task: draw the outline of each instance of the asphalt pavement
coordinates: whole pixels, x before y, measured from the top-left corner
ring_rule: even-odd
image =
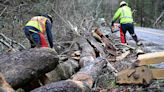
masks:
[[[156,29],[149,28],[139,27],[135,27],[135,33],[137,34],[138,38],[143,44],[145,51],[149,53],[150,52],[155,52],[164,51],[164,30]],[[126,33],[127,43],[133,42],[133,44],[129,44],[129,45],[134,46],[136,46],[134,41],[130,35],[129,32]],[[113,33],[116,34],[119,38],[120,34],[119,31],[115,32],[117,33]]]
[[[139,39],[142,39],[149,42],[155,43],[159,45],[164,46],[164,30],[157,29],[147,28],[139,27],[135,27],[135,31]]]

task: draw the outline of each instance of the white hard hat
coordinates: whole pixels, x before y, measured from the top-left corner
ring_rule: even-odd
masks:
[[[100,18],[101,23],[102,22],[105,22],[105,19],[104,18]]]
[[[106,22],[104,18],[99,18],[98,20],[98,24],[100,24],[101,26],[101,24]]]
[[[120,7],[121,6],[125,4],[127,5],[128,4],[124,1],[121,1],[120,3]]]

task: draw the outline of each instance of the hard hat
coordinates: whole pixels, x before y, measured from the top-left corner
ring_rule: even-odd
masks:
[[[104,18],[100,18],[101,23],[104,23],[105,21],[105,19]]]
[[[120,6],[125,5],[126,5],[128,4],[124,1],[121,1],[120,4]]]
[[[101,25],[101,24],[106,22],[104,18],[99,18],[98,20],[98,24]]]
[[[53,23],[52,16],[49,14],[42,14],[44,15],[40,15],[45,17],[48,18],[51,22],[52,23]]]

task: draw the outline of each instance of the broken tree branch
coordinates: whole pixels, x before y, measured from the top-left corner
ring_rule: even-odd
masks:
[[[5,12],[8,7],[5,7],[1,13],[0,14],[0,18],[4,12]]]
[[[25,46],[24,46],[21,44],[7,37],[2,33],[0,33],[0,38],[1,36],[3,40],[0,41],[2,43],[9,48],[14,48],[9,44],[11,43],[13,44],[11,45],[16,44],[22,48],[22,49],[26,49]]]
[[[161,12],[161,13],[154,23],[153,26],[155,26],[162,17],[164,15],[164,11]]]
[[[0,43],[1,43],[7,47],[8,48],[12,48],[12,46],[2,39],[0,39]]]
[[[72,25],[72,23],[69,23],[71,22],[67,20],[67,22],[54,8],[53,10],[53,5],[52,7],[52,11],[56,14],[62,19],[65,24],[67,24],[67,25],[71,30],[76,32],[77,35],[80,35],[77,29],[79,29],[77,27]]]

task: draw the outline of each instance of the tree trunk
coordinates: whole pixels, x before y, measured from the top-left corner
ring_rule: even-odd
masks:
[[[69,78],[75,73],[79,70],[79,66],[78,61],[72,59],[68,59],[68,60],[62,63],[58,64],[58,66],[52,71],[46,74],[47,75],[49,80],[51,81],[49,82],[54,82],[67,79]]]
[[[30,92],[91,92],[91,89],[95,80],[97,79],[99,74],[100,74],[103,67],[104,66],[105,66],[107,62],[104,60],[100,58],[96,58],[93,62],[89,62],[91,63],[87,65],[80,69],[80,71],[72,76],[72,80],[67,80],[54,83],[48,84],[39,88],[33,90]]]
[[[94,82],[98,77],[98,76],[102,71],[102,69],[107,63],[108,62],[101,58],[96,58],[93,62],[87,63],[89,64],[84,67],[80,69],[80,71],[72,76],[72,80],[79,81],[83,82],[87,84],[89,88],[92,88]]]
[[[35,89],[32,91],[30,92],[90,92],[94,82],[98,77],[98,75],[102,72],[102,68],[108,63],[105,60],[99,57],[96,57],[96,55],[95,51],[88,41],[86,39],[82,38],[80,38],[78,42],[81,49],[82,54],[81,55],[80,64],[82,65],[80,71],[75,74],[72,76],[72,80],[61,81],[59,82],[48,84],[39,88]]]
[[[25,85],[31,81],[32,79],[37,78],[46,73],[51,71],[52,70],[58,65],[58,61],[59,59],[56,52],[54,50],[47,48],[41,48],[39,49],[33,49],[25,50],[21,52],[17,52],[12,54],[5,54],[0,56],[0,71],[4,76],[7,81],[12,87],[16,88],[21,87]]]
[[[78,42],[79,45],[81,49],[80,62],[79,62],[81,67],[86,66],[88,62],[90,62],[94,61],[95,57],[96,59],[96,54],[94,49],[92,47],[88,42],[86,39],[82,38],[80,38]]]
[[[89,37],[88,39],[80,38],[77,43],[78,43],[80,48],[81,48],[81,50],[83,51],[79,52],[80,58],[81,56],[80,60],[80,64],[78,61],[72,59],[68,59],[68,60],[64,62],[59,64],[54,70],[46,74],[49,78],[51,83],[52,82],[55,82],[60,80],[64,80],[70,78],[73,74],[77,72],[78,69],[79,71],[80,66],[79,68],[79,63],[81,67],[85,66],[87,63],[93,61],[91,60],[95,60],[93,59],[100,56],[105,56],[105,54],[102,46],[99,44],[98,43],[93,37]]]
[[[57,82],[49,84],[48,84],[39,88],[33,90],[30,92],[92,92],[89,90],[92,90],[88,87],[84,86],[84,85],[85,84],[80,81],[69,80],[66,80]]]
[[[95,38],[91,37],[90,37],[87,39],[88,41],[94,49],[96,53],[96,57],[101,57],[99,56],[105,57],[105,53],[104,48],[102,45],[103,44],[97,41],[96,40]]]
[[[108,52],[109,53],[114,56],[116,56],[116,48],[112,42],[104,35],[103,34],[100,30],[99,28],[96,28],[93,33],[97,35],[97,36],[92,35],[101,41],[105,46],[105,48]]]

